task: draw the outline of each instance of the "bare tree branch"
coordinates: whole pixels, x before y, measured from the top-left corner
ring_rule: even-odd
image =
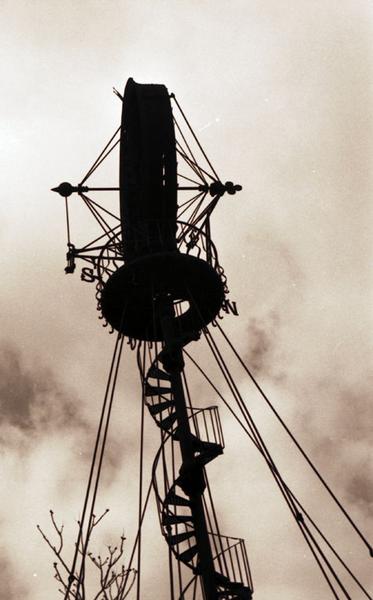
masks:
[[[70,583],[69,596],[71,600],[85,600],[86,596],[85,577],[86,573],[85,554],[87,554],[89,561],[96,571],[97,591],[91,600],[124,600],[132,588],[137,574],[135,569],[126,569],[124,564],[118,565],[123,557],[125,536],[121,535],[119,546],[106,545],[107,553],[104,557],[86,551],[93,530],[110,510],[106,509],[99,517],[93,515],[88,527],[85,540],[81,535],[78,551],[81,560],[74,573],[71,573],[66,561],[62,555],[64,548],[64,524],[58,525],[52,510],[50,510],[50,516],[54,532],[57,536],[58,543],[54,545],[38,524],[37,529],[53,552],[58,561],[53,563],[54,577],[59,585],[59,592],[65,595]],[[80,520],[76,523],[80,529]],[[79,582],[81,572],[81,578]]]

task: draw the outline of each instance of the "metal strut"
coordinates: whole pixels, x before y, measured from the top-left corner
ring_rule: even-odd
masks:
[[[221,181],[217,180],[209,184],[189,186],[177,186],[177,190],[182,191],[196,191],[208,193],[212,196],[223,196],[225,192],[232,196],[238,191],[242,191],[242,186],[229,181],[224,184]],[[79,195],[93,191],[120,191],[121,187],[90,187],[80,184],[74,186],[68,182],[63,182],[58,186],[50,189],[66,198],[74,193],[78,193]]]

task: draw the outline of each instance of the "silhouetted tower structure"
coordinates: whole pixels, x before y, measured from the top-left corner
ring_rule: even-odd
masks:
[[[217,395],[222,399],[261,455],[276,483],[334,598],[342,591],[344,597],[352,598],[328,557],[329,549],[364,597],[373,598],[337,552],[282,477],[249,411],[209,327],[214,326],[258,391],[339,509],[373,556],[372,546],[352,519],[270,401],[219,324],[223,312],[237,314],[236,305],[228,299],[226,279],[211,238],[210,217],[223,194],[234,194],[242,188],[230,182],[222,183],[198,140],[176,98],[162,85],[141,85],[129,78],[123,96],[116,92],[123,104],[121,125],[77,187],[65,182],[53,189],[65,198],[68,247],[66,273],[74,273],[77,258],[85,261],[80,278],[96,285],[97,307],[104,325],[117,332],[117,336],[90,473],[72,567],[69,571],[64,600],[81,600],[92,519],[115,386],[124,340],[135,350],[142,383],[142,400],[160,431],[161,444],[153,462],[152,477],[162,533],[169,547],[170,600],[250,600],[254,592],[243,540],[221,535],[205,467],[223,452],[224,440],[217,407],[195,408],[191,401],[184,365],[184,357],[194,364]],[[69,196],[75,192],[84,202],[101,229],[101,235],[77,248],[70,240]],[[199,339],[201,332],[238,407],[235,411],[184,346]],[[87,180],[119,144],[119,187],[88,187]],[[89,197],[87,193],[119,191],[120,206],[110,210]],[[140,543],[142,519],[147,506],[139,490],[139,527],[133,551],[138,548],[138,568],[141,561]],[[122,588],[116,591],[115,600],[123,600],[129,591],[125,576]],[[144,423],[141,416],[140,453],[142,465]],[[170,101],[182,116],[182,124],[175,118]],[[180,200],[179,195],[192,191],[192,198]],[[140,600],[140,580],[138,576],[136,600]],[[185,572],[193,575],[185,584]],[[140,489],[142,485],[142,470],[140,466]],[[195,158],[198,152],[203,164]]]
[[[161,427],[179,442],[182,459],[180,474],[174,486],[185,493],[181,497],[173,489],[164,502],[163,524],[170,532],[165,539],[173,546],[195,536],[195,543],[179,554],[178,558],[186,564],[196,555],[198,573],[201,577],[206,600],[216,600],[232,588],[232,581],[223,581],[224,575],[217,573],[214,563],[202,500],[205,484],[204,465],[223,451],[219,444],[201,441],[191,432],[182,379],[184,363],[182,349],[187,342],[198,338],[199,331],[216,317],[224,301],[224,285],[216,271],[204,260],[178,251],[176,238],[177,228],[177,168],[175,134],[169,95],[165,85],[140,85],[130,79],[127,84],[123,102],[122,133],[120,169],[120,207],[123,247],[123,253],[126,263],[109,278],[102,292],[102,311],[106,319],[115,329],[132,338],[147,341],[161,341],[163,348],[147,377],[169,382],[168,387],[146,383],[145,396],[163,395],[168,398],[152,407],[153,414],[162,414]],[[251,591],[235,581],[233,586],[240,590],[236,597],[251,598]],[[192,526],[188,531],[172,535],[172,527],[186,522]],[[181,502],[190,509],[190,515],[177,515],[174,508]],[[189,306],[183,314],[177,316],[174,306],[181,301]]]
[[[130,339],[135,344],[150,344],[153,354],[150,366],[142,375],[144,401],[161,431],[163,445],[169,440],[179,445],[181,462],[176,479],[165,478],[163,499],[156,489],[162,530],[171,552],[178,561],[192,570],[194,579],[199,579],[204,600],[252,599],[252,583],[243,541],[227,538],[212,530],[212,522],[216,523],[215,511],[210,515],[204,495],[208,482],[204,466],[223,452],[223,438],[217,408],[195,409],[186,400],[183,348],[188,343],[199,338],[201,331],[214,320],[222,309],[226,310],[226,284],[210,234],[210,215],[223,193],[233,194],[242,188],[230,182],[223,184],[215,175],[208,181],[199,170],[202,180],[198,182],[187,178],[187,185],[178,184],[177,161],[177,147],[170,96],[165,85],[138,84],[129,78],[125,89],[120,132],[120,227],[112,228],[107,236],[109,241],[101,245],[90,244],[78,250],[68,239],[69,248],[67,272],[74,272],[76,258],[90,260],[94,269],[83,269],[82,279],[90,277],[97,282],[99,307],[106,322],[121,335]],[[178,222],[178,191],[194,191],[201,207],[187,223]],[[88,188],[84,180],[77,187],[64,183],[54,189],[67,199],[74,191],[89,203],[88,192],[115,188]],[[196,167],[193,155],[187,159],[193,171]],[[179,598],[187,598],[187,586]]]

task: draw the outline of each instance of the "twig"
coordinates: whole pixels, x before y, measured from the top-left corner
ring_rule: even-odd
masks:
[[[98,570],[98,590],[92,600],[125,600],[132,588],[137,574],[134,569],[128,569],[122,564],[117,572],[116,568],[124,553],[125,536],[121,534],[119,546],[112,547],[111,545],[106,546],[108,554],[103,557],[87,552],[91,564]],[[50,516],[54,530],[58,539],[58,544],[54,545],[38,524],[38,530],[58,560],[53,563],[54,577],[60,586],[58,591],[65,595],[70,583],[70,589],[69,596],[75,600],[85,600],[86,596],[84,583],[85,571],[85,564],[83,564],[81,581],[79,583],[78,568],[76,573],[71,573],[62,554],[64,547],[64,525],[59,525],[55,519],[54,512],[50,509]],[[89,540],[93,530],[110,510],[106,509],[98,518],[93,514],[86,534]],[[84,556],[86,544],[81,535],[78,552],[84,562]],[[61,565],[66,573],[61,573],[60,566]],[[79,519],[76,524],[80,527]],[[130,574],[131,578],[129,583]]]

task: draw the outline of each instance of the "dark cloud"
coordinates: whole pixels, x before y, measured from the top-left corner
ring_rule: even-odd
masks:
[[[40,365],[32,369],[26,365],[22,354],[16,347],[4,342],[0,349],[0,390],[1,426],[11,426],[17,428],[26,434],[30,434],[50,431],[58,427],[66,427],[83,426],[83,422],[79,412],[79,404],[76,398],[70,396],[66,388],[59,383],[50,369]]]
[[[269,356],[271,352],[273,344],[269,330],[264,328],[262,324],[258,323],[258,319],[251,319],[248,328],[249,348],[249,352],[247,357],[247,361],[254,373],[256,374],[260,372],[267,371],[270,363]]]
[[[14,571],[10,563],[2,552],[0,556],[1,588],[0,589],[0,600],[17,600],[21,597],[25,597],[26,590],[18,580],[17,582]]]
[[[348,482],[346,490],[348,502],[358,507],[366,516],[373,517],[373,478],[371,474],[371,465],[367,458],[364,463],[360,465],[361,472],[352,475],[352,476]]]
[[[247,337],[248,349],[245,355],[244,359],[252,373],[256,376],[260,375],[274,379],[273,380],[280,381],[284,379],[285,375],[278,367],[277,344],[280,325],[280,319],[278,315],[275,311],[271,311],[266,318],[254,318],[250,319],[247,330]]]
[[[315,377],[309,384],[308,397],[313,400],[303,407],[300,435],[309,450],[308,454],[351,514],[364,530],[373,514],[373,462],[371,450],[371,436],[373,422],[371,412],[371,395],[369,381],[366,377],[356,381],[347,381],[352,375],[340,372],[336,377],[327,379]]]
[[[339,436],[344,440],[348,439],[355,442],[364,441],[369,441],[372,431],[373,419],[371,411],[371,390],[369,387],[368,380],[354,386],[351,385],[344,388],[335,396],[336,404],[335,427]]]
[[[67,386],[60,383],[50,368],[40,365],[31,369],[26,364],[21,352],[10,344],[3,344],[0,350],[0,405],[1,409],[0,432],[0,446],[28,451],[29,442],[41,441],[43,436],[49,437],[53,447],[53,433],[65,431],[66,435],[74,437],[77,457],[81,462],[90,465],[99,418],[87,421],[86,408],[82,400],[69,393]],[[105,450],[104,483],[110,482],[120,468],[123,460],[123,440],[119,438],[117,428],[113,431],[111,427]],[[137,439],[131,441],[127,436],[125,446],[127,456],[137,451]]]
[[[314,441],[321,445],[324,453],[330,443],[331,448],[336,444],[336,451],[345,444],[352,443],[358,445],[369,441],[371,437],[372,426],[371,403],[371,397],[368,382],[354,384],[343,381],[342,373],[340,379],[328,380],[320,380],[315,376],[314,381],[310,384],[309,393],[313,398],[313,403],[308,404],[308,409],[303,408],[303,429],[311,431],[315,425],[316,418],[318,422],[318,439]]]

